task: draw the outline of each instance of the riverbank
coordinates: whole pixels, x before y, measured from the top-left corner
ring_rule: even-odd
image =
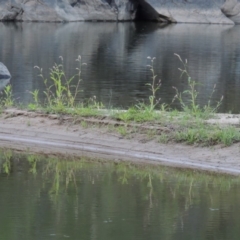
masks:
[[[85,156],[100,159],[107,159],[117,161],[128,161],[155,164],[160,164],[168,166],[201,170],[215,172],[226,173],[236,175],[240,175],[240,163],[239,159],[240,143],[236,143],[228,147],[226,147],[221,144],[209,147],[200,147],[174,143],[170,142],[166,144],[160,143],[157,139],[150,136],[148,132],[135,131],[134,134],[124,136],[118,131],[113,131],[122,123],[92,117],[92,118],[61,116],[53,114],[46,114],[14,109],[9,109],[2,112],[0,119],[0,144],[1,148],[6,148],[24,152],[49,154],[71,156]],[[222,114],[218,118],[207,120],[230,125],[239,124],[240,115],[226,115]],[[152,127],[145,124],[144,129]],[[159,128],[159,131],[165,131],[165,128]]]

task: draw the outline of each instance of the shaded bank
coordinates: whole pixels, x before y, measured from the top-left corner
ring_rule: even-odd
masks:
[[[226,4],[224,0],[217,0],[213,1],[205,0],[186,1],[182,0],[173,1],[157,0],[90,0],[86,1],[74,0],[64,0],[60,1],[46,0],[39,1],[33,0],[26,1],[18,0],[6,1],[8,0],[2,0],[0,6],[0,19],[3,21],[47,21],[51,22],[62,21],[125,21],[140,20],[155,21],[171,23],[181,22],[196,23],[208,23],[229,24],[233,24],[237,17],[232,18],[232,14],[228,19],[229,13],[235,12]],[[237,1],[231,1],[231,7],[236,5]]]

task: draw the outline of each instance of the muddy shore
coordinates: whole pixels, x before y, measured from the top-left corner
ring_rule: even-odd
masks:
[[[67,119],[61,119],[56,115],[48,115],[18,110],[8,110],[0,115],[0,147],[15,150],[32,153],[39,153],[82,157],[82,156],[119,161],[128,161],[162,165],[185,168],[224,173],[235,175],[240,175],[240,142],[229,147],[218,146],[210,147],[198,147],[172,143],[164,144],[158,143],[156,140],[146,139],[145,136],[140,134],[130,139],[124,138],[119,134],[110,131],[103,125],[93,126],[86,128]],[[230,118],[222,114],[219,120],[225,123],[229,120],[231,124],[239,122],[238,117]]]

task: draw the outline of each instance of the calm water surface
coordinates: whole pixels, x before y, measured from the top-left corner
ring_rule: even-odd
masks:
[[[199,173],[175,171],[161,167],[137,166],[125,163],[96,163],[69,159],[63,160],[50,158],[42,159],[31,156],[25,157],[13,155],[9,152],[1,154],[0,165],[0,240],[39,240],[62,239],[133,240],[157,239],[186,240],[203,240],[207,239],[230,240],[238,240],[240,236],[240,204],[239,200],[240,196],[239,189],[240,180],[229,177],[204,175]]]
[[[146,65],[150,63],[147,56],[156,57],[155,65],[156,73],[162,81],[162,86],[159,96],[162,102],[171,103],[175,93],[172,86],[176,87],[182,92],[187,86],[186,78],[180,79],[180,73],[178,69],[181,65],[174,53],[180,54],[182,58],[188,60],[189,71],[193,78],[199,81],[198,91],[200,91],[199,102],[202,105],[206,103],[215,83],[218,89],[213,97],[213,102],[218,101],[224,94],[224,101],[220,111],[240,113],[239,101],[240,97],[240,26],[179,24],[163,27],[154,23],[70,23],[66,24],[58,23],[0,23],[0,59],[9,69],[12,74],[12,82],[15,99],[20,102],[27,103],[33,100],[29,91],[36,89],[44,90],[43,82],[38,76],[38,70],[34,69],[35,65],[42,67],[46,76],[49,69],[55,62],[59,62],[59,56],[63,56],[65,68],[69,76],[75,73],[77,65],[75,60],[79,54],[87,65],[83,69],[82,76],[83,80],[82,85],[83,92],[79,95],[79,100],[95,96],[107,107],[116,107],[125,108],[140,101],[148,100],[149,92],[146,83],[150,81],[150,71]]]

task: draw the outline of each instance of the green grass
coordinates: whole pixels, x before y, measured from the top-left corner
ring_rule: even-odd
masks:
[[[127,127],[125,126],[118,126],[117,128],[116,126],[116,131],[122,136],[126,136],[128,132]]]
[[[198,127],[194,126],[196,127],[189,126],[191,127],[187,128],[173,132],[171,138],[175,139],[176,142],[184,142],[188,144],[198,144],[206,146],[209,146],[219,144],[223,144],[224,146],[228,146],[232,145],[232,144],[240,141],[240,130],[231,126],[227,127],[212,126]]]
[[[160,134],[160,136],[158,138],[158,142],[160,143],[164,143],[164,144],[168,143],[169,139],[168,135],[164,133]]]
[[[146,108],[144,108],[140,109],[136,107],[132,107],[128,109],[123,111],[117,111],[113,112],[112,117],[112,118],[120,120],[124,122],[132,122],[130,121],[137,122],[147,122],[151,121],[158,120],[160,116],[160,113],[155,111],[152,111]]]

